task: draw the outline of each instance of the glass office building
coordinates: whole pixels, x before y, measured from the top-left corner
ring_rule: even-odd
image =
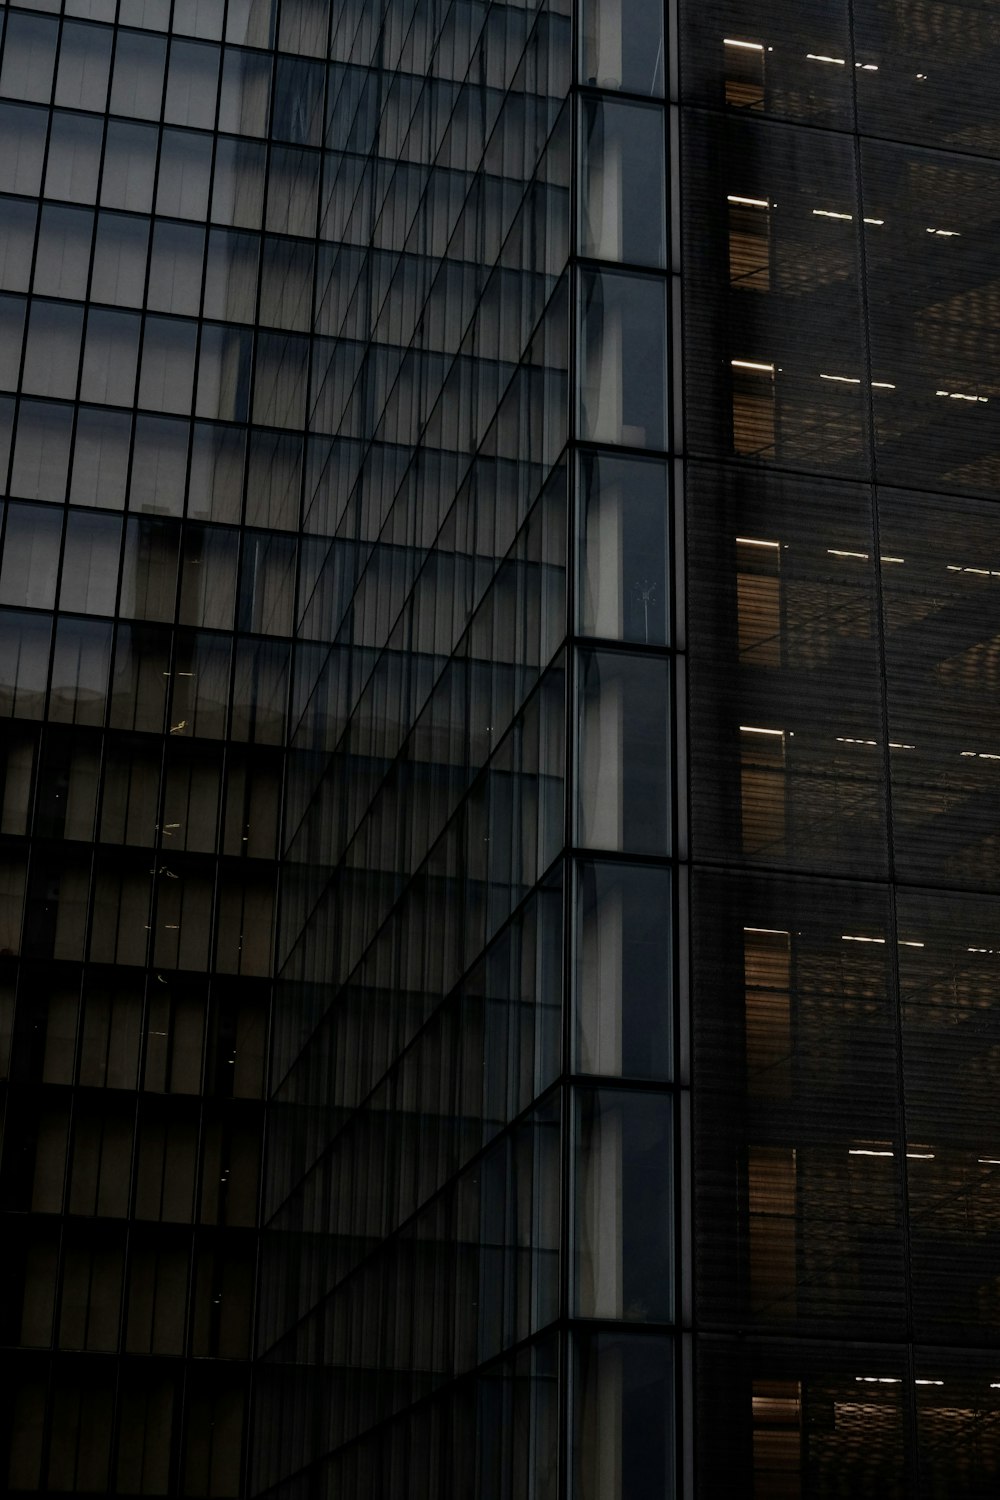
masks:
[[[810,1500],[992,1496],[1000,1479],[1000,826],[999,288],[992,235],[1000,220],[999,23],[979,0],[39,0],[0,6],[0,446],[6,483],[0,556],[0,1266],[0,1487],[7,1493],[420,1500]]]

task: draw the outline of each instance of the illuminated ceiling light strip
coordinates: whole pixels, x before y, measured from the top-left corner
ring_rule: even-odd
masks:
[[[866,224],[877,226],[882,226],[886,223],[884,219],[869,217],[865,217],[862,221]]]
[[[723,45],[730,47],[761,52],[765,51],[764,50],[763,44],[737,39],[729,38],[723,38]]]
[[[1000,761],[1000,754],[985,752],[965,751],[960,753],[960,757],[965,758],[978,758],[993,761]]]
[[[810,53],[806,55],[807,60],[815,60],[825,64],[846,66],[846,59],[823,55]]]
[[[727,201],[731,204],[764,208],[770,208],[770,200],[731,194],[727,196]]]
[[[902,1377],[897,1377],[855,1376],[856,1382],[865,1383],[874,1383],[895,1384],[902,1383]]]
[[[895,390],[897,386],[893,383],[872,381],[872,389],[884,389]]]
[[[965,950],[969,953],[984,954],[994,954],[998,951],[991,948],[983,947],[969,947]]]
[[[822,380],[849,384],[854,385],[861,385],[861,377],[847,377],[836,375],[825,374],[821,373],[819,377]]]
[[[849,935],[843,934],[841,940],[862,943],[884,945],[887,941],[885,937],[877,937],[857,935]]]
[[[899,564],[904,564],[906,560],[902,557],[883,555],[880,556],[880,563]]]
[[[743,931],[746,933],[752,933],[787,936],[790,935],[788,930],[780,929],[774,929],[767,927],[744,926]]]
[[[740,725],[739,728],[741,732],[776,737],[783,737],[785,732],[780,729],[765,728],[752,726]]]
[[[914,1383],[916,1385],[927,1386],[943,1386],[944,1382],[940,1380],[924,1378],[915,1378]]]
[[[774,364],[735,359],[730,361],[732,367],[738,369],[743,369],[768,373],[774,375]]]
[[[914,744],[903,742],[888,742],[890,750],[891,749],[912,750],[916,748]]]
[[[977,402],[981,404],[987,404],[989,399],[971,394],[952,392],[945,390],[936,390],[935,396],[962,400],[968,402]]]
[[[827,210],[812,210],[813,216],[825,217],[831,219],[846,221],[853,221],[853,215],[846,213]]]
[[[878,746],[878,741],[873,739],[866,739],[837,736],[837,742],[841,743],[874,747]]]
[[[780,550],[780,542],[753,538],[737,536],[735,539],[738,544],[776,550]]]
[[[951,231],[929,227],[925,230],[929,234],[941,237],[961,237],[961,232],[957,231]]]
[[[898,945],[921,949],[925,948],[926,944],[922,941],[912,940],[898,940]]]
[[[849,1148],[848,1155],[882,1158],[892,1158],[895,1154],[893,1150],[889,1149],[857,1148]],[[908,1159],[931,1160],[935,1159],[935,1153],[931,1152],[907,1151],[905,1154]]]
[[[865,71],[878,71],[880,66],[872,63],[856,63],[855,68]]]
[[[826,549],[828,555],[869,561],[869,554],[861,552],[841,549]]]
[[[1000,1165],[1000,1158],[977,1158],[978,1164]],[[996,1387],[990,1387],[993,1388],[1000,1388],[1000,1386]]]

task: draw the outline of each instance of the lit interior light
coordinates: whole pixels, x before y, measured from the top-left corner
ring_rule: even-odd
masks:
[[[916,748],[914,744],[903,742],[888,742],[890,750],[891,749],[912,750]]]
[[[1000,577],[1000,570],[994,570],[957,565],[946,565],[946,571],[958,573],[967,573],[975,576],[990,577]]]
[[[771,207],[770,200],[731,194],[727,196],[727,201],[731,204],[754,207],[765,208]]]
[[[902,1383],[902,1377],[886,1377],[864,1376],[859,1376],[854,1379],[860,1383],[876,1383],[893,1384]]]
[[[869,561],[869,554],[863,552],[840,549],[826,549],[828,555]]]
[[[907,1151],[905,1156],[909,1159],[928,1160],[935,1160],[935,1153],[929,1152]]]
[[[846,213],[836,211],[824,210],[812,210],[813,216],[825,217],[831,219],[849,221],[853,221],[853,215]]]
[[[915,1385],[926,1386],[943,1386],[944,1382],[940,1380],[924,1378],[915,1378],[914,1383]]]
[[[961,232],[928,227],[926,233],[940,237],[961,237]]]
[[[814,60],[826,64],[844,66],[846,65],[846,60],[842,58],[837,58],[830,56],[810,53],[806,55],[807,60]]]
[[[836,742],[841,743],[871,747],[877,747],[878,741],[874,739],[866,739],[838,736]]]
[[[872,381],[872,389],[882,389],[895,390],[897,386],[893,383]]]
[[[994,954],[998,951],[991,948],[981,947],[968,947],[966,951],[969,953],[982,954]],[[988,1159],[979,1159],[983,1161]]]
[[[855,68],[865,71],[879,71],[879,66],[872,63],[856,63]]]
[[[737,536],[735,539],[738,544],[776,550],[780,550],[780,543],[776,541]]]
[[[760,727],[740,725],[739,727],[741,732],[775,737],[783,737],[784,731],[780,729],[764,728]]]
[[[734,359],[730,364],[734,368],[768,373],[773,375],[775,367],[773,363],[766,363]]]
[[[926,945],[924,941],[912,940],[898,940],[898,945],[913,948],[923,949]]]
[[[884,1150],[865,1148],[850,1148],[848,1154],[855,1156],[890,1158],[895,1154],[892,1150]]]
[[[977,758],[992,761],[1000,761],[1000,754],[985,752],[966,751],[959,754],[963,758]]]
[[[977,1164],[996,1165],[1000,1165],[1000,1158],[977,1158]],[[1000,1388],[999,1386],[990,1388]]]
[[[869,944],[885,945],[886,941],[886,937],[878,937],[859,935],[852,935],[842,934],[842,940],[846,941]]]
[[[723,45],[730,47],[761,52],[764,50],[763,44],[737,39],[729,38],[723,38]]]
[[[928,76],[923,73],[919,73],[915,75],[917,80],[926,80]]]
[[[819,379],[828,381],[856,385],[861,385],[861,377],[847,377],[836,375],[825,374],[821,373]]]
[[[977,402],[981,404],[987,404],[989,399],[971,394],[952,392],[945,390],[936,390],[935,396],[962,400],[968,402]]]
[[[869,217],[865,217],[862,221],[866,224],[877,226],[882,226],[886,223],[884,219]]]
[[[905,564],[905,558],[895,556],[880,555],[880,562],[884,564]]]
[[[788,930],[780,929],[774,929],[767,927],[744,926],[743,931],[746,933],[750,933],[785,936],[786,937],[790,935]]]

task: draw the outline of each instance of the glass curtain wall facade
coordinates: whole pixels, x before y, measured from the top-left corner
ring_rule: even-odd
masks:
[[[306,500],[329,544],[317,581],[291,725],[262,1248],[254,1483],[266,1495],[620,1497],[674,1493],[676,1076],[675,963],[674,607],[670,452],[672,259],[668,234],[665,15],[657,5],[388,0],[380,9],[348,3],[334,20],[332,54],[343,64],[345,123],[337,185],[351,203],[331,276],[328,332],[340,335],[333,471]]]
[[[979,1496],[995,1492],[1000,1472],[997,1263],[1000,1185],[996,1137],[998,888],[996,800],[1000,438],[993,243],[1000,188],[994,81],[1000,43],[993,6],[871,0],[789,5],[689,1],[682,5],[683,193],[690,712],[697,1494],[708,1496]]]
[[[304,1],[218,0],[42,0],[2,7],[0,66],[0,246],[4,524],[0,585],[3,885],[0,1014],[5,1131],[0,1176],[4,1387],[0,1488],[5,1493],[244,1494],[266,1046],[284,745],[296,599],[320,549],[300,526],[305,473],[325,463],[329,429],[313,395],[314,287],[327,254],[318,221],[328,102],[338,78],[328,58],[328,6]]]

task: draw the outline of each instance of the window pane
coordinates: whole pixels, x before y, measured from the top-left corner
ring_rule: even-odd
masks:
[[[165,39],[154,35],[120,31],[118,37],[111,97],[112,113],[140,119],[159,119],[160,113],[166,46]]]
[[[79,724],[102,725],[104,718],[110,660],[112,627],[110,623],[65,617],[59,617],[53,656],[49,716],[52,721]]]
[[[582,32],[582,79],[588,83],[607,89],[623,88],[636,93],[662,95],[664,91],[664,63],[662,7],[648,4],[646,0],[584,0]]]
[[[34,280],[34,291],[45,295],[81,299],[86,295],[94,214],[86,209],[75,209],[47,204],[43,206]],[[27,253],[30,264],[30,247]]]
[[[56,104],[68,108],[103,112],[106,106],[113,32],[107,27],[68,23],[64,25],[60,42],[59,63],[55,99]]]
[[[59,22],[38,16],[27,15],[16,11],[8,14],[0,79],[0,93],[8,97],[47,103],[50,99]]]
[[[0,291],[26,292],[29,288],[31,271],[31,261],[37,215],[37,209],[35,204],[11,197],[0,200]],[[0,140],[0,152],[4,148]]]
[[[669,713],[669,668],[665,660],[607,652],[581,652],[580,661],[579,841],[583,846],[652,854],[666,854],[670,844]]]
[[[53,117],[45,181],[45,196],[91,205],[96,199],[103,131],[103,120],[56,112]]]
[[[601,1334],[575,1337],[573,1439],[573,1500],[669,1500],[676,1493],[673,1450],[673,1352],[671,1339]]]
[[[580,1072],[647,1078],[670,1078],[672,1035],[671,984],[671,883],[668,869],[587,862],[578,867],[575,992],[576,1066]]]
[[[576,1091],[575,1196],[575,1305],[578,1315],[644,1321],[670,1321],[673,1316],[672,1279],[672,1095],[581,1087]]]
[[[148,213],[152,206],[158,132],[154,127],[113,120],[108,125],[104,172],[101,185],[101,204],[107,207]]]
[[[105,211],[98,216],[94,270],[91,295],[95,301],[139,308],[143,303],[149,230],[148,220]]]
[[[609,261],[624,261],[657,266],[665,265],[665,208],[664,115],[661,107],[648,107],[611,100],[584,98],[582,102],[582,145],[583,167],[581,203],[580,249],[583,255]]]
[[[132,426],[131,417],[126,414],[82,407],[78,416],[70,499],[72,503],[121,510],[125,504],[127,468]]]
[[[117,590],[121,536],[121,520],[117,517],[72,510],[68,514],[60,602],[61,608],[82,613],[113,614]]]
[[[646,643],[665,643],[669,638],[669,483],[667,466],[657,461],[582,453],[580,475],[580,630],[585,634]]]
[[[603,272],[583,274],[583,322],[581,435],[589,440],[647,448],[665,448],[667,431],[666,290],[663,280]]]
[[[0,603],[17,607],[51,608],[54,604],[62,521],[61,513],[46,507],[12,504],[8,504],[0,581]]]
[[[11,492],[19,497],[61,503],[65,498],[73,415],[73,407],[22,401],[19,407]]]
[[[0,190],[35,196],[40,189],[47,125],[47,111],[9,104],[0,103]]]
[[[65,304],[35,301],[32,305],[28,328],[28,336],[22,384],[25,391],[34,394],[70,398],[76,394],[83,315],[82,307]]]

